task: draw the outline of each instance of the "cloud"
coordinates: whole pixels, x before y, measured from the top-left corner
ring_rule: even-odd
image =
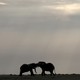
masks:
[[[53,11],[53,15],[56,10],[57,11],[58,11],[57,15],[58,14],[70,15],[79,14],[80,12],[80,3],[61,3],[57,5],[51,5],[43,6],[43,8],[50,10],[52,13]],[[55,10],[55,11],[54,11],[54,10]]]
[[[35,14],[39,16],[42,15],[50,14],[51,15],[55,15],[57,17],[64,16],[75,15],[80,13],[80,3],[75,1],[71,2],[73,1],[67,1],[65,0],[61,1],[57,1],[53,0],[55,1],[49,0],[51,1],[46,0],[42,1],[42,0],[41,1],[37,0],[29,0],[31,1],[27,0],[22,0],[24,1],[20,0],[15,1],[15,0],[14,1],[10,0],[12,1],[9,0],[8,2],[6,1],[9,5],[4,9],[3,8],[3,12],[5,10],[7,12],[11,13],[11,15],[21,16],[21,15],[25,16],[23,15],[28,16],[34,16]],[[1,1],[1,5],[6,5],[6,3],[2,3]]]

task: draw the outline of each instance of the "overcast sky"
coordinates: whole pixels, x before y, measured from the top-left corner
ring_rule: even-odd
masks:
[[[59,73],[80,73],[80,0],[0,0],[0,74],[19,74],[19,68],[22,64],[27,63],[25,64],[34,62],[43,61],[50,62],[54,64],[56,68],[56,72]]]

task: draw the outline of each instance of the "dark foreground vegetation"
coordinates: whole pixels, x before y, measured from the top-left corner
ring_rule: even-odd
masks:
[[[27,75],[20,76],[16,75],[0,75],[0,80],[80,80],[80,74],[57,74],[54,78],[54,76],[46,75],[44,76],[38,75],[33,76]]]

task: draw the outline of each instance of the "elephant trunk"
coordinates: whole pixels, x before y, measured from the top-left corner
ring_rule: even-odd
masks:
[[[36,68],[34,68],[35,73],[37,73]]]

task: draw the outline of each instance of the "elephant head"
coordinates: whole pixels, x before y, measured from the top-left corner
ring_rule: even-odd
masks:
[[[22,76],[22,73],[30,71],[32,77],[34,75],[33,70],[34,69],[36,73],[36,67],[37,67],[36,63],[32,63],[30,64],[23,64],[20,68],[20,74],[18,75]]]
[[[35,73],[37,73],[36,69],[37,65],[36,63],[30,63],[32,64],[28,64],[28,65],[30,69],[34,69]]]
[[[51,75],[55,75],[53,72],[54,69],[55,71],[55,68],[53,64],[51,63],[47,63],[45,62],[41,61],[37,63],[37,66],[41,68],[42,69],[42,73],[40,74],[45,75],[45,71],[49,71]]]

